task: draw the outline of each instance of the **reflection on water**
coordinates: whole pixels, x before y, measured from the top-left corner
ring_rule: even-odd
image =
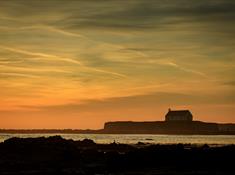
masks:
[[[46,137],[56,135],[61,135],[64,139],[82,140],[86,138],[94,140],[97,143],[111,143],[115,141],[115,142],[119,143],[136,144],[137,142],[152,143],[158,143],[163,144],[180,143],[201,144],[235,144],[235,135],[146,135],[120,134],[0,134],[0,142],[2,142],[7,139],[13,137],[19,137],[23,138],[32,137],[39,137],[44,136]]]

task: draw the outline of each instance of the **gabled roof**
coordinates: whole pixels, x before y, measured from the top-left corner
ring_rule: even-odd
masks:
[[[190,111],[188,110],[169,110],[171,111],[167,111],[169,112],[165,115],[169,116],[167,115],[174,116],[179,116],[188,115],[188,114],[192,115]]]

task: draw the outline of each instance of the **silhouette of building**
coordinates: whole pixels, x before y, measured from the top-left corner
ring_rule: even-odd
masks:
[[[193,120],[193,116],[191,112],[188,110],[173,110],[169,109],[168,113],[165,116],[165,121],[191,121]]]

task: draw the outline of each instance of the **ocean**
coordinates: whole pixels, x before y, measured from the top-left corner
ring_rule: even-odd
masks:
[[[118,143],[131,144],[135,144],[139,142],[155,144],[176,144],[180,143],[185,144],[208,144],[212,145],[215,144],[222,145],[231,144],[235,144],[235,135],[158,135],[136,134],[48,134],[42,133],[44,134],[0,134],[0,142],[2,142],[7,139],[14,137],[26,138],[43,137],[41,136],[47,137],[57,135],[59,135],[66,139],[79,140],[87,139],[91,139],[97,143],[111,143],[115,142]]]

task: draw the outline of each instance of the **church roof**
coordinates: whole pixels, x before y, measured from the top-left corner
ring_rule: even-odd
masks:
[[[192,115],[190,111],[188,110],[169,110],[171,111],[167,111],[169,112],[165,115],[170,116],[181,116],[188,115],[188,114]]]

